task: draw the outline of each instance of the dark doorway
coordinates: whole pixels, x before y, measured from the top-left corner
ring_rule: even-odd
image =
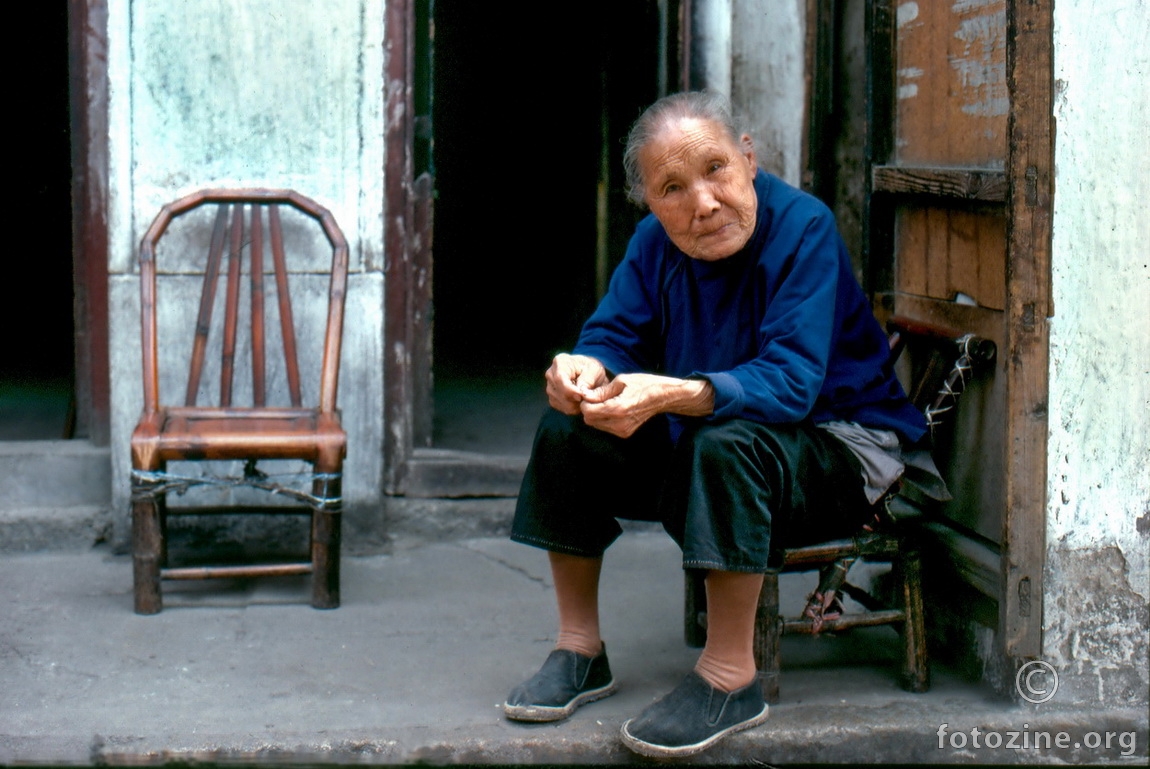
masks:
[[[22,54],[25,74],[10,80],[15,92],[10,102],[17,119],[10,122],[17,133],[9,160],[17,192],[10,200],[17,226],[9,229],[15,240],[9,249],[5,267],[7,290],[0,311],[0,326],[5,332],[4,350],[0,358],[0,440],[41,440],[73,437],[74,345],[72,255],[72,225],[68,71],[68,9],[66,3],[32,3],[23,10],[32,15],[29,23],[21,25],[22,35],[31,37]]]
[[[542,374],[555,353],[569,348],[598,299],[605,275],[620,259],[639,212],[623,199],[621,154],[625,133],[642,108],[657,98],[665,82],[666,3],[593,1],[545,15],[529,6],[434,0],[431,11],[431,119],[433,142],[430,163],[435,180],[433,267],[433,366],[435,386],[433,444],[438,448],[525,455],[543,404]]]

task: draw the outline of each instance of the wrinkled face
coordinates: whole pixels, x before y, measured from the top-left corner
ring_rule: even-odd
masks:
[[[742,137],[742,146],[733,141],[721,125],[706,120],[684,118],[668,124],[642,149],[638,156],[646,202],[676,246],[690,257],[706,261],[717,261],[736,254],[750,239],[756,223],[757,200],[753,185],[757,166],[749,137]]]

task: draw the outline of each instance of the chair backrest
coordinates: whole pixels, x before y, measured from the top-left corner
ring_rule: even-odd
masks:
[[[907,394],[913,404],[923,412],[932,435],[945,421],[953,410],[971,378],[994,362],[997,350],[994,341],[969,333],[962,333],[952,329],[895,315],[887,322],[892,364],[898,365],[903,358],[902,352],[912,345],[924,348],[905,379],[909,382]]]
[[[184,339],[190,338],[190,360],[183,394],[185,407],[199,406],[216,388],[203,388],[205,370],[217,368],[209,353],[218,352],[219,395],[214,406],[225,409],[237,408],[237,355],[245,342],[250,350],[250,408],[269,407],[269,394],[285,388],[269,380],[269,372],[283,373],[289,406],[302,408],[305,398],[299,360],[300,337],[297,328],[298,314],[314,314],[314,308],[292,307],[292,280],[313,280],[327,273],[326,318],[322,325],[322,356],[316,401],[321,412],[335,412],[349,254],[347,241],[331,213],[314,201],[292,190],[252,189],[203,189],[164,206],[142,238],[139,254],[141,301],[144,412],[149,414],[168,404],[161,401],[160,344],[157,278],[159,253],[171,261],[170,276],[187,291],[201,274],[198,309],[193,322],[182,322]],[[268,322],[277,327],[282,357],[269,359],[269,342],[278,336],[267,331]],[[186,320],[192,308],[184,306],[163,317]],[[288,257],[305,250],[301,267],[290,268]],[[217,291],[221,273],[226,276],[224,292]],[[188,344],[166,336],[164,344]],[[246,271],[249,290],[241,291]],[[184,227],[171,227],[178,220]]]

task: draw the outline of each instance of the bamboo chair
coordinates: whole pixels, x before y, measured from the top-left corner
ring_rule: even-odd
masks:
[[[329,210],[292,190],[248,189],[211,189],[195,192],[163,207],[142,239],[139,253],[142,335],[143,411],[131,437],[131,506],[135,612],[150,615],[162,610],[161,580],[312,575],[311,605],[317,608],[338,607],[342,469],[347,443],[336,402],[348,261],[348,243]],[[167,516],[211,513],[310,515],[310,553],[307,560],[186,566],[169,565]],[[267,460],[297,468],[294,486],[257,468],[257,462]],[[211,505],[169,507],[170,495],[207,492]],[[328,285],[313,292],[311,301],[292,304],[291,285],[310,281]],[[301,377],[300,349],[315,353],[312,379]],[[315,316],[315,333],[308,335],[297,331],[299,317]],[[190,349],[185,381],[176,362],[182,344]],[[169,462],[196,463],[192,472],[169,472]],[[162,256],[166,274],[157,286],[157,254]],[[251,367],[237,364],[247,346]],[[217,297],[220,273],[225,273],[225,291]],[[296,259],[311,260],[288,275]],[[193,305],[196,288],[201,293],[197,311]],[[179,301],[180,286],[191,301]],[[240,291],[246,273],[248,292]],[[282,355],[273,354],[277,338]],[[261,504],[288,500],[291,504]]]
[[[896,513],[915,509],[919,502],[903,499],[904,490],[895,485],[875,507],[874,520],[853,537],[782,550],[774,555],[777,566],[765,574],[756,616],[754,651],[764,698],[771,704],[778,703],[781,644],[783,635],[843,631],[859,627],[890,625],[900,631],[903,647],[900,682],[904,690],[923,692],[930,687],[929,663],[926,645],[921,576],[921,555],[913,521]],[[993,341],[941,327],[896,317],[888,325],[892,361],[897,362],[909,342],[925,353],[916,368],[911,371],[909,397],[925,414],[931,435],[949,419],[970,378],[989,367],[995,359],[996,347]],[[703,570],[687,570],[685,596],[685,637],[687,645],[700,648],[706,641],[706,599]],[[819,582],[798,618],[780,617],[779,580],[780,573],[819,571]],[[893,601],[847,581],[852,566],[859,561],[890,565],[895,588]],[[860,611],[845,612],[841,599],[844,593],[862,607]]]

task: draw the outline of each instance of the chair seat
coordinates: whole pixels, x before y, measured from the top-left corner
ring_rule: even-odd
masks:
[[[334,467],[346,454],[347,438],[338,416],[322,413],[317,409],[293,408],[183,408],[160,409],[154,416],[141,418],[131,438],[133,466],[139,469],[157,469],[166,461],[192,459],[298,459],[314,462],[321,467]]]

